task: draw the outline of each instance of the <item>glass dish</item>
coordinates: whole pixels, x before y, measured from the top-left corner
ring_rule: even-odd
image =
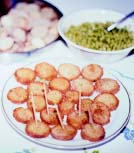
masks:
[[[87,148],[93,148],[98,146],[103,145],[111,141],[117,136],[118,136],[123,129],[127,124],[130,116],[130,107],[131,109],[130,99],[127,91],[125,87],[121,81],[114,75],[110,72],[109,72],[108,68],[102,66],[104,70],[104,74],[103,77],[106,77],[111,78],[117,80],[120,86],[120,90],[119,91],[116,95],[117,96],[119,100],[119,104],[118,108],[114,111],[111,112],[111,114],[110,123],[104,126],[104,128],[106,132],[105,138],[100,141],[96,142],[92,142],[85,140],[83,140],[80,136],[80,131],[78,131],[78,132],[74,139],[69,141],[60,141],[53,138],[52,138],[50,134],[47,138],[37,139],[28,136],[25,132],[25,125],[16,121],[12,115],[13,111],[15,108],[21,106],[10,102],[7,98],[7,94],[9,90],[10,89],[19,86],[24,86],[20,84],[15,80],[14,75],[10,76],[8,80],[6,82],[3,89],[2,94],[1,101],[2,99],[2,108],[4,116],[8,123],[16,132],[28,140],[42,146],[47,147],[59,149],[73,150]],[[72,63],[80,67],[81,68],[88,64],[91,64],[84,61],[80,61],[69,59],[42,59],[44,60],[36,61],[25,66],[33,69],[36,64],[43,61],[47,62],[53,65],[57,68],[60,64],[67,63]],[[94,98],[95,94],[91,95],[91,99]],[[22,108],[24,106],[25,108],[26,104],[21,104]]]

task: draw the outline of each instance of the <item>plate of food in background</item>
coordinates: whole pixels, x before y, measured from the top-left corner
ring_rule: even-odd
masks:
[[[11,2],[14,3],[9,7],[8,12],[0,17],[0,50],[1,56],[5,56],[1,53],[6,53],[10,56],[13,52],[14,57],[18,53],[21,57],[21,54],[26,53],[26,54],[31,53],[40,49],[50,44],[55,41],[59,38],[59,34],[57,28],[58,22],[62,15],[61,11],[57,8],[51,4],[42,0],[35,0],[26,2],[22,1],[18,1],[15,3]]]

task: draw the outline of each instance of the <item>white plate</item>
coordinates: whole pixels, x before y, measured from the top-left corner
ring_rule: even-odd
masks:
[[[60,141],[55,139],[50,136],[46,138],[37,139],[29,137],[25,132],[25,124],[20,123],[16,121],[13,117],[12,113],[15,108],[20,106],[20,105],[14,104],[10,102],[7,98],[7,94],[9,90],[9,89],[13,88],[17,86],[21,86],[21,84],[17,83],[13,75],[9,77],[3,89],[2,96],[2,109],[5,117],[11,127],[18,133],[24,137],[28,140],[40,145],[54,148],[59,149],[70,149],[70,150],[86,148],[91,148],[99,146],[104,144],[112,140],[118,135],[119,135],[121,131],[126,125],[129,119],[130,113],[130,101],[128,93],[122,82],[116,78],[117,77],[107,71],[107,68],[104,68],[104,73],[103,77],[113,78],[113,79],[117,80],[120,86],[120,90],[116,95],[120,101],[117,110],[112,112],[111,115],[111,119],[110,123],[104,126],[106,133],[105,137],[103,140],[96,142],[90,142],[86,140],[81,139],[79,131],[78,133],[74,139],[69,141]],[[48,63],[52,64],[57,68],[59,64],[69,62],[77,65],[81,68],[87,64],[86,61],[79,61],[67,59],[45,59],[47,60],[43,60],[43,61],[47,61]],[[28,65],[24,67],[27,67],[34,68],[35,64],[36,64],[42,61],[38,61],[37,62],[31,63]],[[96,93],[90,97],[93,98],[96,94]],[[22,104],[21,106],[27,106],[26,105],[26,104]]]

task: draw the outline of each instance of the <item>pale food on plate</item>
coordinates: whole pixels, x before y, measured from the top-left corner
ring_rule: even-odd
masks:
[[[0,52],[6,52],[10,53],[15,52],[29,52],[39,48],[43,47],[57,39],[59,36],[57,28],[58,20],[59,22],[59,17],[56,11],[51,7],[42,2],[43,3],[34,3],[18,2],[15,7],[11,8],[7,14],[0,17]]]

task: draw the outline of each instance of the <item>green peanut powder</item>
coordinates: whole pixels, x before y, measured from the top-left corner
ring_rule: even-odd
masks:
[[[133,44],[134,46],[134,32],[128,30],[126,27],[122,28],[116,28],[109,32],[108,33],[105,29],[112,24],[112,22],[100,23],[98,22],[94,23],[90,23],[86,22],[82,24],[77,26],[72,25],[65,34],[65,35],[68,39],[72,41],[78,45],[88,48],[99,50],[109,51],[118,50],[124,49],[132,46]]]

